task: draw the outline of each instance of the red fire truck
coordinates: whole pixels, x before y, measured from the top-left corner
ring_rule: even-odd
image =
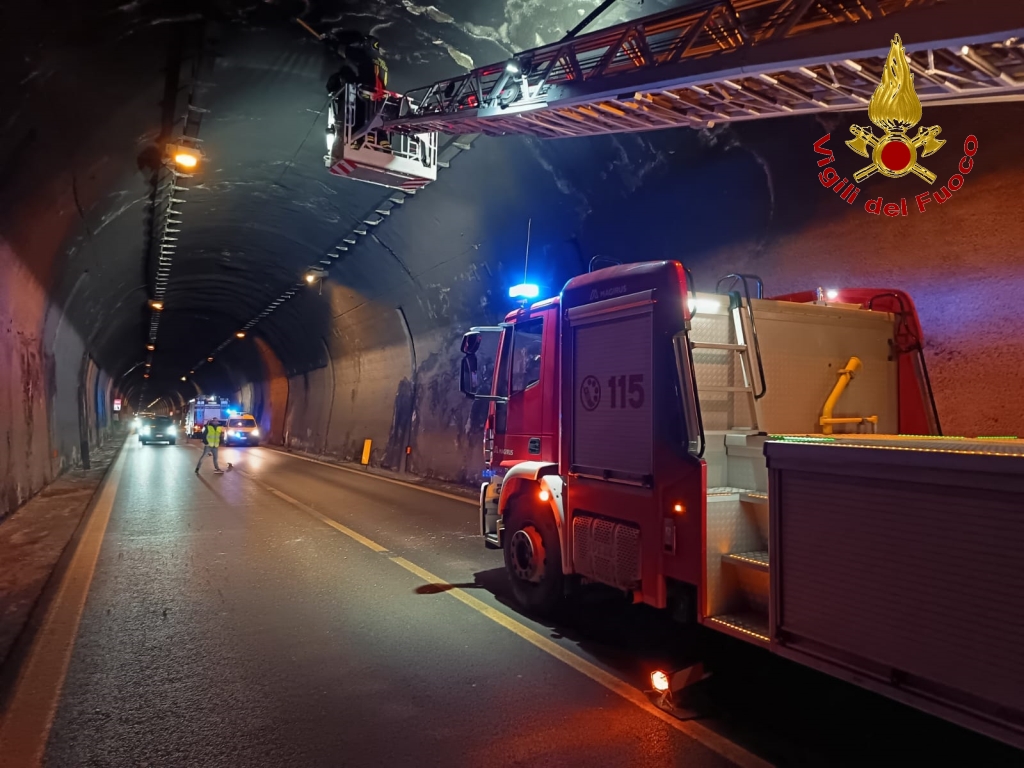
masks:
[[[919,322],[910,296],[892,289],[823,289],[765,300],[758,278],[732,274],[718,283],[722,293],[697,294],[677,261],[615,266],[573,278],[557,297],[522,306],[497,327],[475,328],[465,335],[460,389],[469,396],[490,401],[484,444],[487,481],[480,490],[481,531],[487,547],[501,548],[517,601],[535,611],[553,611],[571,583],[595,582],[618,588],[640,602],[696,619],[706,626],[1024,746],[1024,572],[1013,550],[1023,543],[1024,450],[1013,440],[942,439],[923,357]],[[480,394],[477,355],[485,332],[500,334],[491,392]],[[969,508],[972,536],[959,512]],[[1002,531],[997,537],[979,537],[978,530]]]

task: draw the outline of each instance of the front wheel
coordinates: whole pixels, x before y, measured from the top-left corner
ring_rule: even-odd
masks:
[[[524,607],[542,615],[555,614],[563,599],[564,582],[558,533],[550,508],[529,504],[510,504],[504,535],[504,561],[516,600]]]
[[[173,446],[176,445],[176,439],[173,439],[169,441],[169,445]]]

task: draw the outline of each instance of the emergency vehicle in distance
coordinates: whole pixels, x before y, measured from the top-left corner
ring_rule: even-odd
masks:
[[[931,393],[916,310],[908,294],[892,289],[821,289],[766,300],[755,276],[728,275],[712,294],[696,293],[681,263],[668,261],[621,265],[571,278],[558,296],[522,306],[498,326],[472,329],[464,336],[460,389],[470,397],[490,401],[484,436],[485,481],[480,490],[480,525],[486,547],[501,548],[516,600],[539,613],[556,609],[570,585],[593,582],[609,585],[640,601],[1024,748],[1024,573],[1018,554],[1024,539],[1024,444],[1012,439],[943,438]],[[480,394],[477,355],[485,332],[500,334],[490,392]],[[657,673],[656,690],[693,676]],[[518,295],[537,296],[533,286],[518,286]]]
[[[189,437],[195,439],[201,438],[203,428],[210,420],[215,419],[226,421],[239,413],[239,409],[232,405],[230,399],[213,396],[200,396],[190,400],[187,411],[185,425],[185,434]]]

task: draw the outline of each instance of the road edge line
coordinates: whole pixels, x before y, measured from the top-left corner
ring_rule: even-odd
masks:
[[[102,481],[84,521],[84,526],[56,590],[17,674],[0,721],[0,768],[24,768],[41,764],[67,676],[96,565],[119,488],[127,454],[123,445]]]
[[[387,477],[373,473],[358,470],[345,466],[294,453],[277,447],[266,445],[260,445],[259,448],[264,448],[279,454],[357,475],[413,489],[437,496],[464,503],[475,507],[479,504],[477,500],[438,490],[418,484]]]

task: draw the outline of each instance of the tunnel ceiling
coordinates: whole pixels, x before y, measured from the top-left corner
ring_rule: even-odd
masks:
[[[3,9],[2,95],[9,108],[0,125],[0,217],[5,237],[88,342],[98,360],[131,395],[196,392],[190,370],[203,390],[222,389],[259,376],[258,356],[252,343],[230,344],[208,365],[205,359],[278,298],[298,285],[306,268],[319,262],[389,194],[386,189],[330,177],[323,166],[327,77],[335,66],[332,56],[294,21],[299,16],[321,31],[341,25],[379,36],[390,66],[390,88],[403,91],[557,38],[597,4],[594,0],[570,0],[557,6],[534,1],[460,0],[421,6],[408,0],[365,2],[64,2],[42,8],[23,4]],[[323,328],[325,315],[337,309],[317,299],[315,286],[298,292],[249,332],[264,338],[291,372],[321,364],[325,349],[311,329]],[[411,275],[361,262],[358,248],[330,266],[330,279],[351,288],[354,295],[386,298]],[[163,196],[175,195],[180,219],[153,353],[145,351],[152,317],[146,302],[155,296]],[[183,115],[189,115],[205,156],[201,169],[178,191],[165,189],[170,179],[159,161],[163,142],[183,132]],[[605,25],[681,3],[622,1],[602,21]]]

